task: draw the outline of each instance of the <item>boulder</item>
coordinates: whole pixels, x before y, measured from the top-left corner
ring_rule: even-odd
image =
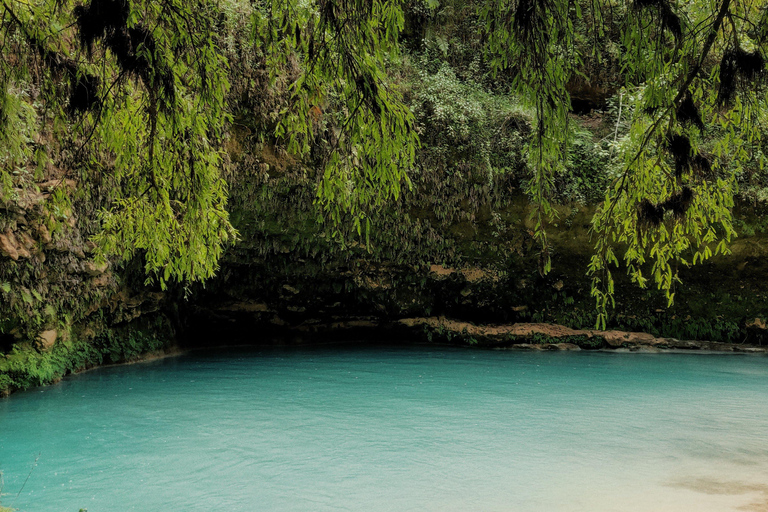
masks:
[[[100,288],[108,286],[110,281],[110,276],[107,274],[102,274],[95,277],[91,280],[91,286],[95,288]]]
[[[57,188],[64,188],[70,190],[75,190],[77,183],[75,180],[69,179],[53,179],[42,183],[38,183],[38,188],[42,191],[47,192],[51,192]]]
[[[5,256],[9,257],[16,262],[19,258],[19,254],[17,248],[17,243],[15,237],[10,230],[0,235],[0,253]]]
[[[38,240],[43,244],[48,244],[52,242],[52,237],[50,232],[45,224],[41,223],[38,223],[33,226]]]
[[[99,264],[93,261],[87,261],[83,266],[84,270],[88,275],[93,277],[98,276],[102,274],[106,271],[109,266],[109,262],[105,261]]]
[[[224,311],[249,312],[269,312],[273,311],[265,303],[247,302],[237,302],[231,304],[225,305],[217,309]]]
[[[472,267],[472,268],[461,269],[461,273],[468,283],[477,283],[482,281],[488,278],[488,273],[481,269]]]
[[[15,189],[17,196],[16,204],[15,205],[22,213],[30,211],[35,206],[41,203],[46,199],[47,195],[33,190],[19,189]]]
[[[768,342],[768,326],[766,321],[758,317],[746,323],[747,341],[753,344],[757,344],[762,345]]]
[[[443,265],[430,265],[430,273],[435,275],[439,278],[444,278],[454,273],[455,269],[442,266]]]
[[[592,335],[603,337],[608,345],[614,348],[625,346],[644,345],[652,346],[665,341],[650,334],[638,332],[610,331],[591,331]]]
[[[38,336],[37,340],[43,350],[47,350],[51,348],[55,343],[57,339],[57,331],[54,329],[50,329],[41,332]]]
[[[28,234],[24,232],[17,233],[17,241],[19,242],[20,248],[22,248],[29,254],[33,254],[38,252],[38,245],[36,241]],[[20,253],[21,256],[21,250]]]
[[[17,253],[19,258],[31,259],[31,254],[29,250],[22,244],[19,244],[16,249],[17,249]]]
[[[283,285],[282,289],[285,290],[285,291],[295,295],[301,293],[297,289],[291,286],[286,284],[287,285]]]

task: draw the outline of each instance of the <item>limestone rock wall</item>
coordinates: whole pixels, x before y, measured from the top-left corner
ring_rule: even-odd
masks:
[[[95,214],[78,200],[78,183],[74,180],[61,178],[38,183],[33,192],[17,190],[3,196],[0,202],[0,350],[7,350],[15,343],[31,344],[40,350],[49,350],[57,343],[69,341],[73,329],[84,335],[135,319],[143,313],[157,311],[163,300],[163,295],[126,281],[123,270],[117,271],[109,261],[97,261],[94,252],[95,245],[88,240],[94,224]]]

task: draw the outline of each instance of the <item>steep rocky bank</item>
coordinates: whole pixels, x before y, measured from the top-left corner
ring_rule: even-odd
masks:
[[[145,285],[140,260],[126,265],[96,262],[88,239],[94,228],[94,210],[78,192],[77,182],[61,180],[39,183],[40,195],[4,202],[0,260],[4,317],[0,349],[0,388],[7,390],[48,383],[63,375],[100,364],[136,360],[146,352],[166,351],[177,345],[227,345],[235,343],[296,343],[326,339],[403,339],[497,347],[533,348],[692,349],[758,352],[767,340],[768,266],[765,257],[765,228],[762,213],[742,204],[736,211],[741,236],[732,244],[733,254],[682,272],[674,306],[667,308],[663,295],[620,281],[617,304],[609,321],[609,330],[644,334],[594,333],[594,309],[586,268],[591,248],[589,234],[590,206],[560,206],[560,220],[549,227],[553,250],[553,272],[539,275],[536,248],[530,233],[527,200],[506,182],[476,186],[481,179],[471,173],[452,176],[441,190],[435,188],[437,177],[423,176],[405,197],[375,218],[369,246],[349,233],[335,240],[318,220],[313,204],[313,171],[262,147],[262,151],[244,152],[233,177],[230,210],[242,240],[227,251],[217,276],[199,287],[162,291]],[[69,209],[55,209],[56,189],[70,196]],[[427,205],[442,204],[439,216]]]
[[[549,226],[553,263],[553,272],[541,277],[537,264],[537,248],[532,239],[527,200],[513,190],[496,199],[494,189],[476,191],[471,198],[457,199],[475,177],[455,177],[445,196],[436,196],[428,177],[400,203],[377,219],[369,247],[354,241],[345,245],[331,240],[316,219],[312,204],[311,180],[297,170],[273,168],[268,179],[257,185],[244,184],[233,191],[231,212],[244,239],[225,256],[219,276],[195,292],[190,304],[190,333],[211,340],[219,331],[246,341],[260,333],[291,328],[298,332],[327,331],[330,326],[360,322],[381,325],[395,323],[404,318],[440,316],[474,324],[554,323],[573,329],[588,329],[594,326],[595,312],[586,270],[591,252],[588,228],[593,207],[576,205],[561,206],[559,221]],[[608,329],[646,333],[661,338],[756,344],[766,342],[765,329],[768,299],[768,267],[763,256],[766,237],[762,212],[743,204],[735,210],[741,234],[732,245],[732,254],[690,269],[681,267],[674,306],[668,308],[664,296],[654,289],[640,289],[619,276],[617,302],[609,320]],[[449,216],[436,217],[420,206],[434,202],[448,205]],[[258,153],[250,157],[259,162]]]
[[[19,190],[5,196],[0,205],[0,366],[0,394],[52,382],[67,374],[104,364],[134,361],[151,353],[163,352],[173,347],[177,330],[171,318],[174,310],[165,293],[143,286],[132,267],[117,267],[109,261],[99,262],[94,256],[94,245],[89,239],[94,229],[96,209],[75,180],[59,176],[36,184],[38,192],[30,194]]]
[[[99,364],[134,360],[149,352],[168,350],[176,344],[288,343],[327,338],[391,338],[485,345],[545,347],[565,332],[566,342],[588,349],[611,346],[612,335],[594,333],[595,305],[586,271],[593,246],[590,233],[592,215],[615,176],[615,143],[630,129],[614,94],[623,81],[619,67],[602,67],[567,85],[572,98],[567,159],[551,185],[558,216],[547,226],[553,270],[543,277],[526,188],[531,175],[527,154],[533,127],[532,110],[510,91],[512,75],[491,74],[478,31],[477,5],[436,10],[418,2],[406,5],[401,55],[389,63],[390,84],[411,112],[421,144],[399,199],[369,210],[370,230],[359,234],[351,215],[332,225],[317,203],[318,184],[347,107],[333,102],[312,106],[311,150],[303,156],[293,155],[280,118],[294,108],[292,82],[301,75],[298,59],[274,76],[260,42],[252,41],[251,4],[232,4],[222,16],[218,43],[229,66],[228,120],[221,136],[216,170],[228,183],[228,214],[241,239],[222,256],[216,276],[201,285],[172,285],[166,290],[147,283],[144,253],[127,251],[100,262],[92,242],[123,185],[111,150],[54,135],[57,130],[20,131],[20,153],[0,191],[0,391],[47,383],[63,375]],[[743,189],[733,216],[739,236],[731,245],[733,253],[681,271],[671,308],[658,290],[637,288],[617,271],[616,303],[607,322],[608,330],[648,334],[637,339],[648,346],[719,343],[723,351],[768,343],[768,222],[764,174],[755,165],[738,178]],[[44,120],[46,105],[31,91],[16,98],[32,114]],[[73,115],[60,127],[65,131],[81,121]]]
[[[605,331],[572,329],[554,324],[532,323],[520,323],[508,325],[484,325],[478,326],[441,317],[400,319],[399,324],[410,331],[421,328],[424,336],[428,341],[443,340],[450,342],[456,340],[460,343],[491,348],[505,348],[539,350],[621,350],[651,352],[674,351],[699,351],[761,353],[768,353],[768,347],[744,343],[727,343],[697,340],[680,340],[673,338],[656,337],[647,333],[610,330]]]

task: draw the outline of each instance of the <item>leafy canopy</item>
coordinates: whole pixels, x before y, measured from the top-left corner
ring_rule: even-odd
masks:
[[[80,168],[89,184],[106,189],[109,200],[101,215],[101,228],[94,237],[103,257],[143,255],[149,282],[156,279],[164,287],[169,280],[188,282],[209,278],[215,271],[225,244],[237,237],[226,212],[227,189],[222,174],[227,160],[221,146],[231,119],[227,106],[229,68],[217,38],[233,6],[202,0],[97,0],[77,1],[4,0],[0,35],[4,58],[0,68],[0,124],[4,148],[0,149],[0,175],[4,191],[34,187],[42,173],[24,172],[33,156],[31,147],[45,153],[55,146],[63,168]],[[405,22],[399,1],[323,0],[315,3],[293,0],[235,4],[234,16],[251,13],[253,47],[266,54],[266,62],[274,79],[290,76],[291,105],[282,112],[275,136],[288,142],[288,150],[299,157],[313,157],[325,169],[317,191],[317,203],[333,223],[351,220],[360,235],[369,224],[368,213],[400,193],[418,145],[411,114],[385,76],[386,63],[398,58],[398,36]],[[321,154],[309,155],[318,146]]]
[[[613,271],[622,263],[638,286],[653,281],[673,302],[679,265],[693,265],[725,251],[734,231],[730,220],[737,175],[745,165],[764,162],[753,150],[762,140],[767,109],[764,78],[768,33],[768,9],[762,0],[579,0],[486,0],[478,13],[485,24],[486,56],[495,71],[511,70],[514,93],[536,113],[528,160],[532,173],[527,188],[535,207],[535,235],[541,243],[540,271],[551,269],[545,226],[557,215],[552,206],[553,182],[566,163],[570,101],[567,85],[582,72],[585,60],[600,61],[602,40],[616,32],[629,132],[614,144],[622,165],[592,223],[596,249],[590,265],[599,326],[604,326],[614,291]],[[103,255],[144,256],[149,279],[189,281],[204,279],[214,273],[224,246],[236,236],[226,213],[225,156],[221,148],[230,118],[227,106],[228,66],[216,38],[222,22],[222,6],[209,0],[90,0],[82,5],[71,0],[2,0],[0,95],[0,192],[34,186],[40,170],[54,157],[66,168],[82,168],[87,179],[109,192],[96,238]],[[275,135],[288,141],[288,151],[321,165],[324,171],[318,186],[317,202],[332,223],[352,222],[359,233],[366,232],[370,213],[387,200],[399,197],[418,144],[411,115],[385,71],[398,57],[399,37],[404,25],[402,3],[395,0],[261,0],[249,4],[254,47],[263,52],[273,81],[290,77],[290,107],[282,111]]]
[[[589,267],[598,311],[597,327],[604,327],[614,292],[613,271],[622,261],[633,281],[643,287],[651,279],[672,304],[680,265],[692,265],[728,251],[727,244],[735,234],[731,214],[738,173],[748,164],[764,165],[761,154],[751,151],[763,137],[767,105],[764,66],[768,42],[768,9],[765,2],[754,0],[702,0],[675,2],[668,0],[592,0],[584,3],[565,0],[489,0],[482,9],[488,35],[487,53],[496,70],[510,69],[514,74],[514,90],[535,108],[537,126],[529,152],[529,162],[533,172],[528,191],[537,208],[535,214],[535,234],[542,244],[541,271],[550,270],[545,223],[556,215],[550,205],[553,176],[564,160],[570,98],[566,85],[578,75],[585,59],[600,59],[600,44],[610,30],[606,16],[619,25],[621,69],[631,117],[629,133],[616,143],[622,167],[591,223],[596,247]],[[577,43],[573,26],[586,23],[594,37],[591,44]]]
[[[0,133],[12,143],[2,148],[2,196],[7,196],[11,187],[34,188],[36,181],[45,177],[45,165],[30,171],[29,162],[32,147],[42,162],[66,169],[80,169],[90,187],[100,187],[110,202],[101,214],[101,230],[95,235],[102,257],[144,255],[148,280],[156,280],[164,287],[169,280],[194,281],[212,276],[224,245],[235,236],[226,211],[226,182],[221,178],[222,155],[220,144],[228,118],[224,101],[228,88],[226,64],[214,40],[217,8],[208,1],[92,0],[88,3],[4,0],[0,33],[3,58],[0,67]]]
[[[288,152],[304,157],[309,155],[314,141],[322,141],[320,163],[323,167],[323,178],[318,189],[317,201],[330,221],[336,225],[350,219],[359,234],[369,231],[369,213],[389,200],[398,198],[402,184],[410,185],[407,172],[413,164],[418,139],[413,127],[413,116],[384,72],[388,64],[398,59],[399,48],[398,37],[403,28],[404,16],[401,3],[393,0],[323,0],[313,3],[296,0],[272,0],[255,12],[254,21],[258,39],[267,50],[267,64],[274,78],[290,66],[292,60],[298,60],[300,71],[290,86],[292,95],[290,107],[284,111],[275,135],[288,138]],[[327,111],[332,119],[324,119]]]

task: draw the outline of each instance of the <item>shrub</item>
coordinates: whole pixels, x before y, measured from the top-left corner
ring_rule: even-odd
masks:
[[[478,82],[460,80],[452,68],[444,63],[435,74],[421,71],[411,84],[412,107],[422,144],[419,160],[422,166],[451,173],[469,169],[500,172],[519,169],[523,166],[525,142],[530,128],[530,114],[506,94],[499,95],[488,92]]]

